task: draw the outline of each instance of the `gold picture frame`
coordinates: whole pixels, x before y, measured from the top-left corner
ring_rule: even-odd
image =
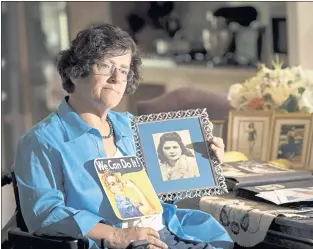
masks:
[[[311,171],[313,171],[313,115],[312,113],[311,122],[311,126],[309,138],[309,144],[307,156],[306,168]]]
[[[213,125],[213,136],[216,137],[221,137],[223,136],[223,132],[225,121],[226,120],[210,120]]]
[[[280,158],[289,160],[292,164],[293,168],[305,168],[307,163],[307,156],[309,143],[309,139],[304,139],[309,137],[311,130],[311,123],[312,119],[311,114],[299,113],[274,113],[272,120],[272,129],[271,136],[272,140],[270,152],[270,160],[275,160]]]
[[[250,160],[268,160],[269,154],[268,146],[270,143],[270,131],[271,127],[272,111],[240,111],[230,110],[229,115],[228,128],[227,151],[236,151],[244,153]]]

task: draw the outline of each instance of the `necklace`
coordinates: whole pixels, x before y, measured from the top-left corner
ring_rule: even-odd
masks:
[[[113,133],[113,126],[111,121],[107,118],[106,120],[108,123],[110,130],[109,134],[105,136],[102,136],[103,139],[107,139],[111,137],[112,137]]]

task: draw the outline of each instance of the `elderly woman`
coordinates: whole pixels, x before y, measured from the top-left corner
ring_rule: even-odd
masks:
[[[195,157],[190,150],[187,149],[182,140],[180,136],[177,132],[167,133],[163,134],[160,138],[160,142],[157,150],[160,163],[160,166],[163,180],[166,181],[170,180],[174,180],[193,177],[199,177],[200,175],[199,171]]]
[[[157,215],[147,218],[144,223],[119,220],[116,216],[101,185],[93,165],[94,159],[99,158],[125,156],[136,154],[132,131],[130,125],[130,114],[110,111],[117,106],[124,94],[133,93],[138,87],[140,59],[136,45],[127,33],[111,25],[106,24],[91,27],[78,33],[77,37],[72,41],[69,49],[62,51],[58,64],[58,71],[61,77],[63,87],[68,93],[56,111],[37,124],[20,139],[17,150],[14,169],[16,176],[22,213],[30,233],[56,235],[62,234],[74,237],[87,236],[90,241],[90,248],[98,248],[98,241],[104,239],[111,248],[124,248],[133,241],[148,239],[150,249],[180,248],[211,248],[211,243],[220,248],[232,247],[232,242],[223,228],[208,214],[201,212],[194,212],[190,215],[172,205],[163,203],[163,215]],[[186,215],[192,219],[196,214],[202,223],[196,225],[198,232],[193,234],[194,229],[187,231],[180,221]],[[223,156],[224,145],[220,139],[215,138],[213,148],[219,157]],[[193,222],[189,227],[196,227]],[[187,242],[194,241],[194,246]]]

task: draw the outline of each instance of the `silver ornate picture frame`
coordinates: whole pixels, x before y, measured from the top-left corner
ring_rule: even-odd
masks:
[[[217,157],[210,146],[213,136],[212,130],[213,126],[209,119],[206,109],[191,109],[189,110],[177,111],[137,116],[132,117],[131,122],[136,148],[136,156],[140,159],[146,170],[160,200],[167,201],[171,201],[213,195],[220,195],[228,192],[220,163]]]

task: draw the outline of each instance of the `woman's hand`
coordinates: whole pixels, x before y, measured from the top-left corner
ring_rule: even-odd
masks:
[[[134,206],[138,208],[143,205],[142,202],[141,202],[138,200],[134,198],[131,198],[130,201]]]
[[[224,161],[224,152],[225,146],[222,138],[218,137],[214,137],[212,141],[211,147],[212,149],[215,153],[221,163]]]
[[[160,240],[160,236],[158,232],[155,230],[151,228],[146,228],[137,227],[133,228],[129,228],[119,229],[115,232],[114,237],[114,241],[112,245],[109,246],[114,248],[121,249],[125,249],[132,241],[147,240],[149,243],[149,249],[167,249],[168,247],[165,243]]]

